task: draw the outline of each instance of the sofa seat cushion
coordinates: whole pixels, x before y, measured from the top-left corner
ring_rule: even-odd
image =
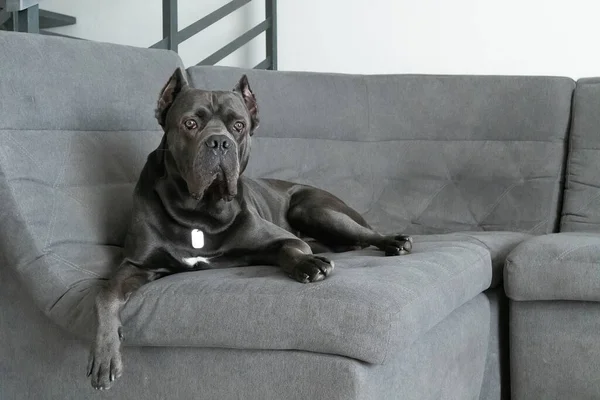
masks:
[[[122,312],[126,345],[143,346],[188,346],[251,349],[292,349],[342,355],[373,363],[383,363],[387,355],[410,344],[460,306],[488,288],[491,280],[491,265],[489,251],[481,244],[464,241],[460,235],[415,236],[414,253],[406,256],[384,257],[379,251],[372,249],[330,255],[337,265],[331,277],[321,282],[303,285],[291,280],[277,267],[261,266],[207,270],[177,274],[154,281],[133,294]],[[94,327],[93,297],[103,281],[118,263],[119,248],[106,246],[80,246],[79,251],[74,247],[57,248],[57,252],[42,258],[20,271],[31,290],[44,301],[42,307],[50,317],[66,329],[87,337],[93,337]],[[37,293],[35,276],[46,275],[44,290]]]
[[[600,234],[594,233],[560,233],[536,237],[526,241],[520,245],[508,256],[505,271],[505,286],[507,294],[512,300],[524,301],[547,300],[563,300],[600,301]]]
[[[384,257],[376,249],[330,255],[337,265],[332,277],[320,283],[304,285],[292,281],[277,268],[264,266],[212,270],[173,275],[150,284],[133,295],[122,313],[126,337],[131,338],[130,343],[140,345],[187,346],[266,349],[295,349],[343,355],[373,363],[383,363],[389,351],[410,344],[461,305],[489,287],[491,276],[489,252],[482,246],[463,242],[447,234],[447,237],[416,237],[415,254],[398,257]]]
[[[464,240],[470,240],[480,243],[488,249],[490,253],[492,264],[492,282],[490,286],[493,288],[499,286],[503,280],[505,262],[508,254],[522,242],[534,236],[523,232],[479,231],[474,231],[472,232],[460,232],[464,236]]]

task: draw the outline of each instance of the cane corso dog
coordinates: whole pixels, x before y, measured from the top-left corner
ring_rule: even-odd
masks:
[[[313,254],[327,251],[340,252],[373,245],[390,256],[410,253],[413,239],[404,235],[383,235],[372,230],[359,213],[328,192],[309,186],[271,179],[253,180],[241,176],[249,160],[251,138],[259,123],[257,101],[244,74],[232,91],[209,91],[192,88],[187,82],[181,69],[177,69],[160,92],[155,116],[165,132],[158,147],[149,155],[135,188],[133,199],[133,214],[124,246],[123,262],[97,296],[95,304],[98,326],[87,369],[93,387],[101,390],[109,388],[114,380],[122,374],[120,311],[131,293],[145,284],[169,274],[204,269],[262,264],[275,265],[296,281],[306,283],[321,281],[332,273],[335,264],[325,257]]]

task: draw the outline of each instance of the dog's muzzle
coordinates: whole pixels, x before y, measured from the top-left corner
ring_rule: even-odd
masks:
[[[237,183],[239,176],[239,169],[238,150],[236,142],[230,136],[215,133],[210,135],[200,143],[192,171],[192,175],[188,181],[188,185],[191,197],[199,201],[204,195],[206,190],[210,187],[218,190],[220,197],[230,201],[237,193]]]

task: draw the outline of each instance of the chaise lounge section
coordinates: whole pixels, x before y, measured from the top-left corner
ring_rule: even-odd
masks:
[[[513,399],[600,399],[600,323],[600,87],[600,78],[586,78],[578,81],[574,94],[569,149],[566,167],[566,181],[560,229],[560,233],[534,238],[522,244],[509,255],[505,272],[506,290],[510,300],[510,350]]]

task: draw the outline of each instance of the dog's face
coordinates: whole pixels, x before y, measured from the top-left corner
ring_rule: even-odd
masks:
[[[209,189],[219,191],[220,196],[229,201],[237,194],[237,182],[248,162],[250,147],[250,138],[258,125],[258,120],[256,98],[251,90],[245,74],[232,91],[205,91],[190,87],[183,75],[182,71],[178,68],[161,91],[155,116],[165,132],[167,146],[172,155],[179,172],[185,181],[190,195],[200,200]]]

